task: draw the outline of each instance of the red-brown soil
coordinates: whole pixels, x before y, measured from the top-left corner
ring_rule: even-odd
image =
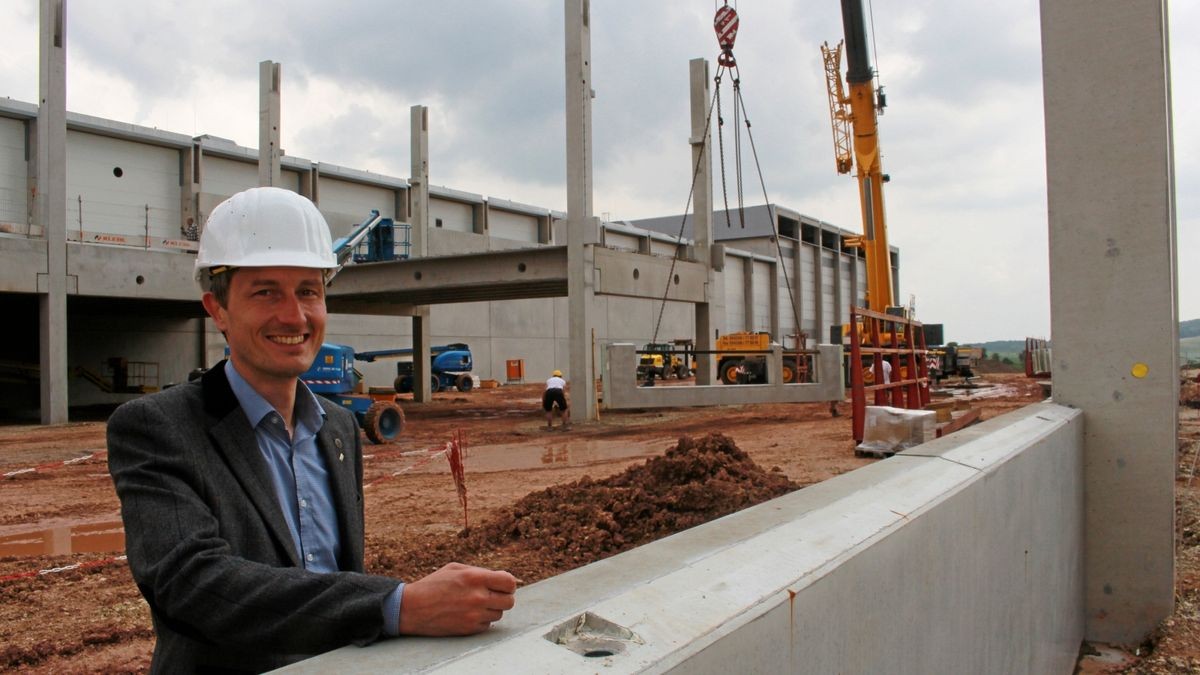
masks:
[[[781,404],[603,413],[599,422],[575,422],[569,431],[545,431],[536,384],[436,395],[430,405],[403,404],[409,422],[398,444],[366,447],[367,563],[370,571],[414,579],[453,559],[508,570],[529,583],[875,461],[854,456],[847,405],[841,417],[831,417],[827,404]],[[35,673],[141,672],[147,669],[153,640],[149,614],[117,549],[88,553],[0,555],[0,670]],[[0,426],[0,474],[30,468],[38,469],[0,479],[0,538],[60,526],[119,521],[119,506],[107,474],[102,421],[53,426]],[[1152,665],[1159,656],[1189,659],[1198,654],[1196,600],[1200,583],[1200,502],[1185,475],[1180,481],[1179,611],[1167,622],[1153,652],[1138,663]],[[987,419],[1042,398],[1038,384],[1019,375],[997,374],[976,379],[989,387],[969,392]],[[467,446],[466,471],[470,528],[463,530],[464,515],[445,459],[435,452],[460,431]],[[1181,472],[1192,469],[1198,435],[1197,410],[1184,407],[1192,415],[1181,437]],[[1172,651],[1175,639],[1187,641],[1181,652]]]

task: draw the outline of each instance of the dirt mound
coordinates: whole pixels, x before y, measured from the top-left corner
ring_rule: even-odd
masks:
[[[576,481],[531,493],[483,524],[461,533],[451,540],[413,547],[398,556],[382,554],[371,565],[373,570],[413,579],[450,560],[503,568],[530,582],[572,569],[737,511],[801,488],[776,469],[764,471],[728,438],[718,433],[698,439],[683,437],[664,454],[598,482],[586,476]]]

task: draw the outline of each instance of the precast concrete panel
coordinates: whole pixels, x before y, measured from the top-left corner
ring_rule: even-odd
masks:
[[[522,360],[524,364],[525,382],[542,382],[548,378],[554,369],[568,370],[566,360],[567,340],[549,337],[531,337],[529,338],[494,338],[490,339],[491,379],[496,379],[503,383],[507,380],[506,364],[508,360]],[[531,402],[530,411],[540,411],[540,405]],[[568,380],[574,379],[567,373]]]
[[[784,334],[794,333],[798,327],[796,319],[794,303],[800,302],[799,290],[794,274],[791,269],[792,263],[791,258],[785,258],[785,266],[789,268],[786,276],[782,273],[778,275],[779,321],[780,330]]]
[[[496,210],[488,210],[488,232],[491,237],[506,239],[523,242],[538,243],[538,217],[530,215]]]
[[[435,227],[431,226],[429,235],[428,256],[453,255],[481,252],[491,250],[491,242],[489,237],[471,232],[440,230]]]
[[[435,231],[439,229],[470,233],[474,233],[474,207],[469,204],[430,197],[429,201],[430,215],[430,230]]]
[[[46,243],[44,239],[7,236],[0,238],[0,269],[4,270],[0,277],[0,292],[38,293],[37,279],[39,275],[45,274],[48,266],[46,255]]]
[[[837,253],[822,249],[819,254],[821,262],[821,295],[822,315],[828,325],[835,325],[841,323],[836,304],[835,279],[837,272],[836,263]],[[823,326],[818,329],[819,334],[827,340],[828,329]]]
[[[803,295],[801,303],[802,309],[802,324],[805,330],[812,334],[816,334],[816,326],[817,304],[820,300],[821,289],[811,282],[814,274],[814,262],[818,249],[810,245],[801,245],[799,252],[801,257],[801,273]]]
[[[496,338],[519,338],[526,335],[553,337],[566,334],[557,332],[556,317],[561,311],[565,311],[565,299],[556,298],[551,301],[540,299],[521,299],[490,303],[490,313],[477,315],[476,320]],[[433,309],[436,314],[454,305],[441,305]]]
[[[757,331],[770,331],[771,325],[771,289],[772,277],[771,272],[772,264],[762,261],[752,260],[754,318],[752,330]],[[776,341],[780,336],[773,336]]]
[[[258,185],[257,165],[252,163],[237,161],[205,154],[203,161],[200,179],[202,192],[219,197],[218,202],[241,191],[254,187]]]
[[[853,300],[851,292],[852,264],[852,260],[847,256],[839,254],[837,258],[838,264],[838,272],[842,291],[841,295],[840,306],[837,314],[839,323],[845,324],[849,322],[849,309]]]
[[[653,239],[650,242],[650,253],[667,257],[676,257],[680,244],[671,240],[670,242]]]
[[[744,277],[743,270],[745,264],[751,262],[747,259],[733,256],[726,256],[724,273],[726,324],[722,329],[722,333],[727,333],[745,330],[745,320]]]
[[[491,317],[494,312],[503,314],[510,310],[513,303],[522,301],[500,301],[496,302],[473,302],[435,305],[430,308],[431,332],[435,335],[454,335],[477,338],[490,336],[491,332]],[[548,333],[551,327],[549,322],[543,317],[540,322],[527,326],[526,330]]]
[[[90,233],[137,237],[180,239],[180,157],[179,150],[68,130],[66,149],[67,231],[74,232]]]
[[[640,252],[640,242],[642,238],[636,235],[613,231],[614,230],[606,230],[604,234],[604,242],[606,247],[611,249],[623,251],[636,252]]]
[[[382,216],[393,217],[395,208],[395,191],[387,187],[371,186],[356,182],[334,179],[323,175],[320,180],[318,195],[319,207],[329,224],[335,238],[349,233],[354,226],[362,222],[368,217],[371,210],[377,210]]]
[[[28,162],[26,158],[26,150],[25,121],[0,117],[0,231],[27,233],[29,224],[28,194]]]

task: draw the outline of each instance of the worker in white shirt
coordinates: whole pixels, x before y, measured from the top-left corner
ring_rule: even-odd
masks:
[[[542,399],[542,405],[546,415],[547,429],[553,429],[553,417],[556,410],[560,411],[562,416],[561,428],[565,430],[569,427],[570,412],[565,392],[566,382],[562,377],[562,371],[555,369],[546,383],[546,387]]]

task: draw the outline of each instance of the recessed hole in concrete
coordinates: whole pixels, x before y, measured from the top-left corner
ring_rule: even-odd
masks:
[[[675,285],[678,285],[680,282],[680,278],[678,274],[675,274],[673,280]]]
[[[136,284],[140,285],[144,284],[145,280],[144,276],[140,275],[137,275],[135,279]]]
[[[422,272],[418,271],[417,270],[414,274],[414,278],[417,280],[421,280],[422,278]]]
[[[121,167],[114,167],[112,172],[115,177],[119,178],[123,176],[123,171]]]
[[[546,640],[561,645],[574,652],[583,656],[593,658],[614,656],[623,653],[630,644],[644,644],[643,640],[630,630],[591,613],[585,612],[557,626],[544,636]]]
[[[639,270],[635,268],[633,271],[633,277],[635,280],[639,279],[640,275],[640,271]]]
[[[518,266],[518,271],[524,273],[527,269],[527,267],[525,263],[519,263]]]

